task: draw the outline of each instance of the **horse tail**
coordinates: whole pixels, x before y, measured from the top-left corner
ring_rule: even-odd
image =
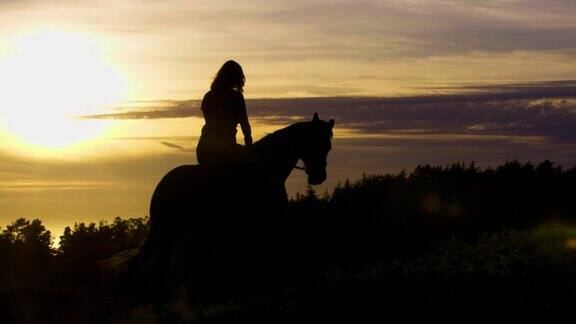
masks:
[[[131,300],[142,299],[158,299],[165,294],[171,283],[177,277],[175,273],[176,267],[175,262],[178,245],[181,240],[181,236],[166,230],[163,216],[169,215],[171,211],[165,207],[165,179],[163,179],[156,188],[152,197],[150,212],[150,228],[147,238],[139,248],[123,251],[105,260],[104,265],[107,269],[107,275],[103,278],[108,289],[113,295]]]
[[[154,235],[149,235],[142,245],[139,249],[131,249],[120,252],[99,263],[104,268],[103,275],[103,284],[106,290],[116,297],[124,298],[132,301],[139,300],[156,300],[164,298],[177,276],[175,274],[176,269],[175,264],[175,254],[177,247],[176,241],[166,242],[159,243]]]
[[[182,231],[182,202],[190,200],[187,196],[181,194],[181,188],[185,188],[190,185],[182,174],[197,173],[197,166],[181,166],[174,169],[164,176],[157,186],[152,196],[150,207],[150,228],[148,236],[139,249],[124,251],[110,258],[105,262],[109,275],[105,278],[108,289],[114,295],[126,298],[130,300],[147,299],[156,300],[166,297],[182,277],[180,273],[187,262],[184,257],[184,252],[190,245],[189,239]]]

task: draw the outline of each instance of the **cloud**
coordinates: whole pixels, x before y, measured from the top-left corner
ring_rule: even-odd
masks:
[[[369,0],[358,1],[302,0],[265,2],[257,1],[169,1],[115,1],[84,2],[71,5],[65,2],[49,1],[42,5],[34,1],[11,1],[4,1],[4,10],[32,10],[39,15],[79,22],[83,24],[116,33],[132,36],[136,33],[171,36],[169,42],[178,41],[206,46],[214,50],[231,51],[238,55],[257,56],[261,59],[308,59],[312,58],[335,59],[384,59],[470,53],[472,51],[509,51],[531,49],[561,50],[575,47],[574,33],[576,29],[573,17],[576,6],[569,0],[526,1],[420,0],[387,1]]]
[[[16,36],[23,30],[33,30],[45,26],[81,32],[98,37],[107,56],[129,81],[134,98],[186,97],[199,95],[222,62],[230,58],[240,61],[247,71],[249,93],[261,96],[285,97],[289,96],[380,95],[398,94],[398,89],[418,86],[418,82],[452,82],[503,81],[574,78],[576,63],[576,24],[573,18],[576,9],[573,1],[561,0],[534,1],[410,0],[386,1],[371,0],[345,1],[322,0],[260,1],[140,1],[124,0],[82,1],[54,1],[11,0],[1,1],[0,38]],[[361,77],[369,74],[373,78],[369,81]]]
[[[185,101],[164,101],[142,102],[141,103],[145,108],[134,109],[130,109],[126,111],[117,113],[81,116],[84,119],[147,119],[170,118],[179,118],[197,116],[202,116],[198,107],[198,101],[193,101],[187,100]],[[138,101],[132,104],[137,105]]]
[[[179,150],[179,151],[188,152],[192,152],[191,150],[187,149],[182,146],[169,142],[164,141],[160,141],[159,143],[167,147]]]
[[[250,117],[269,124],[286,124],[311,118],[314,112],[319,112],[323,119],[335,118],[339,128],[346,128],[363,133],[438,134],[525,136],[537,136],[550,137],[562,142],[576,142],[576,81],[566,80],[520,84],[480,85],[458,86],[458,93],[420,96],[382,98],[364,97],[295,98],[291,99],[256,99],[247,101]],[[175,118],[196,117],[201,116],[198,101],[173,101],[169,107],[152,108],[148,107],[112,114],[86,116],[82,118],[134,119]],[[439,88],[434,90],[448,92],[449,88]]]

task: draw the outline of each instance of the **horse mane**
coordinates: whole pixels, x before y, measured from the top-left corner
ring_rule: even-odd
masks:
[[[275,131],[271,133],[266,135],[262,138],[254,143],[253,145],[257,147],[261,147],[262,145],[266,145],[279,140],[284,140],[291,135],[296,131],[300,130],[306,127],[310,122],[298,122],[283,128]]]

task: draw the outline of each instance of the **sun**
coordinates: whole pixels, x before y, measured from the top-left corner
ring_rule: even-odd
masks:
[[[0,127],[8,134],[25,144],[48,148],[58,148],[67,147],[99,136],[105,129],[106,123],[80,119],[79,116],[101,112],[103,108],[121,101],[126,91],[126,86],[121,74],[111,63],[106,60],[99,42],[95,38],[87,34],[57,31],[34,32],[8,40],[4,55],[0,55]]]

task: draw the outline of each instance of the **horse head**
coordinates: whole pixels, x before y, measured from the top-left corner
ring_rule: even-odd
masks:
[[[333,134],[334,120],[324,121],[319,119],[318,113],[315,113],[311,122],[307,123],[309,127],[302,141],[301,155],[300,158],[304,163],[306,172],[308,176],[308,183],[312,185],[317,185],[323,183],[327,177],[326,165],[327,167],[327,156],[331,148],[331,141]]]

